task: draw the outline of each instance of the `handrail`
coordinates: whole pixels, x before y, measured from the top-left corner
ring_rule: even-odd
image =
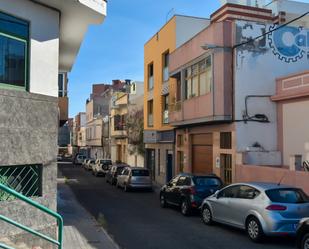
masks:
[[[0,190],[1,190],[14,196],[19,199],[51,216],[57,219],[58,231],[58,240],[54,240],[54,239],[49,237],[23,225],[16,222],[2,215],[0,215],[0,220],[2,220],[21,229],[41,238],[54,244],[58,246],[58,249],[62,249],[63,243],[63,221],[62,216],[55,212],[40,204],[25,196],[6,186],[0,183]],[[14,249],[12,248],[4,245],[0,243],[0,248],[9,249]]]

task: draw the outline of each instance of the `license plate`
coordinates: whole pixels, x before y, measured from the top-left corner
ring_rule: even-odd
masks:
[[[297,224],[293,224],[293,229],[296,230],[298,226],[298,222]]]

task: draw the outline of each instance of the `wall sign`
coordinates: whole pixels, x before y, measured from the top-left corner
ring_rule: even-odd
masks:
[[[273,54],[277,56],[279,60],[287,63],[291,63],[296,62],[301,59],[306,55],[309,60],[309,30],[305,29],[301,27],[297,28],[297,27],[286,26],[268,34],[268,39],[269,45],[272,50]],[[270,31],[278,27],[277,25],[272,25],[274,26],[270,26]]]

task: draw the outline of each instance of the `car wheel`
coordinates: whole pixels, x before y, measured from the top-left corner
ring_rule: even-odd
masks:
[[[262,240],[264,236],[263,230],[260,223],[257,218],[253,217],[250,217],[247,221],[246,227],[247,233],[249,237],[252,241],[257,243],[262,241]]]
[[[309,249],[309,233],[307,233],[303,238],[301,245],[301,249]]]
[[[210,210],[209,206],[205,205],[204,205],[202,209],[202,210],[201,214],[203,223],[207,225],[211,225],[213,223],[211,210]]]
[[[160,205],[162,208],[166,208],[167,207],[167,203],[164,195],[162,193],[160,196]]]
[[[184,200],[183,200],[181,204],[181,213],[185,216],[189,215],[190,213],[190,207],[188,203],[188,201]]]

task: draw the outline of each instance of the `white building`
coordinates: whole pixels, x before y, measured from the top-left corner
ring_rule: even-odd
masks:
[[[1,106],[0,117],[0,148],[1,152],[0,163],[0,172],[1,182],[7,184],[51,209],[56,210],[57,176],[57,166],[56,161],[57,151],[58,115],[58,74],[70,71],[77,55],[82,41],[89,25],[102,23],[106,14],[106,2],[102,0],[64,0],[1,0],[0,5],[0,99]],[[0,200],[1,215],[15,217],[16,221],[43,233],[56,235],[56,223],[48,219],[40,212],[29,208],[17,200],[12,202]],[[46,244],[22,233],[11,226],[1,225],[0,230],[0,238],[10,235],[9,240],[16,243],[21,241],[29,247],[38,246],[45,248],[50,248],[50,244]]]

